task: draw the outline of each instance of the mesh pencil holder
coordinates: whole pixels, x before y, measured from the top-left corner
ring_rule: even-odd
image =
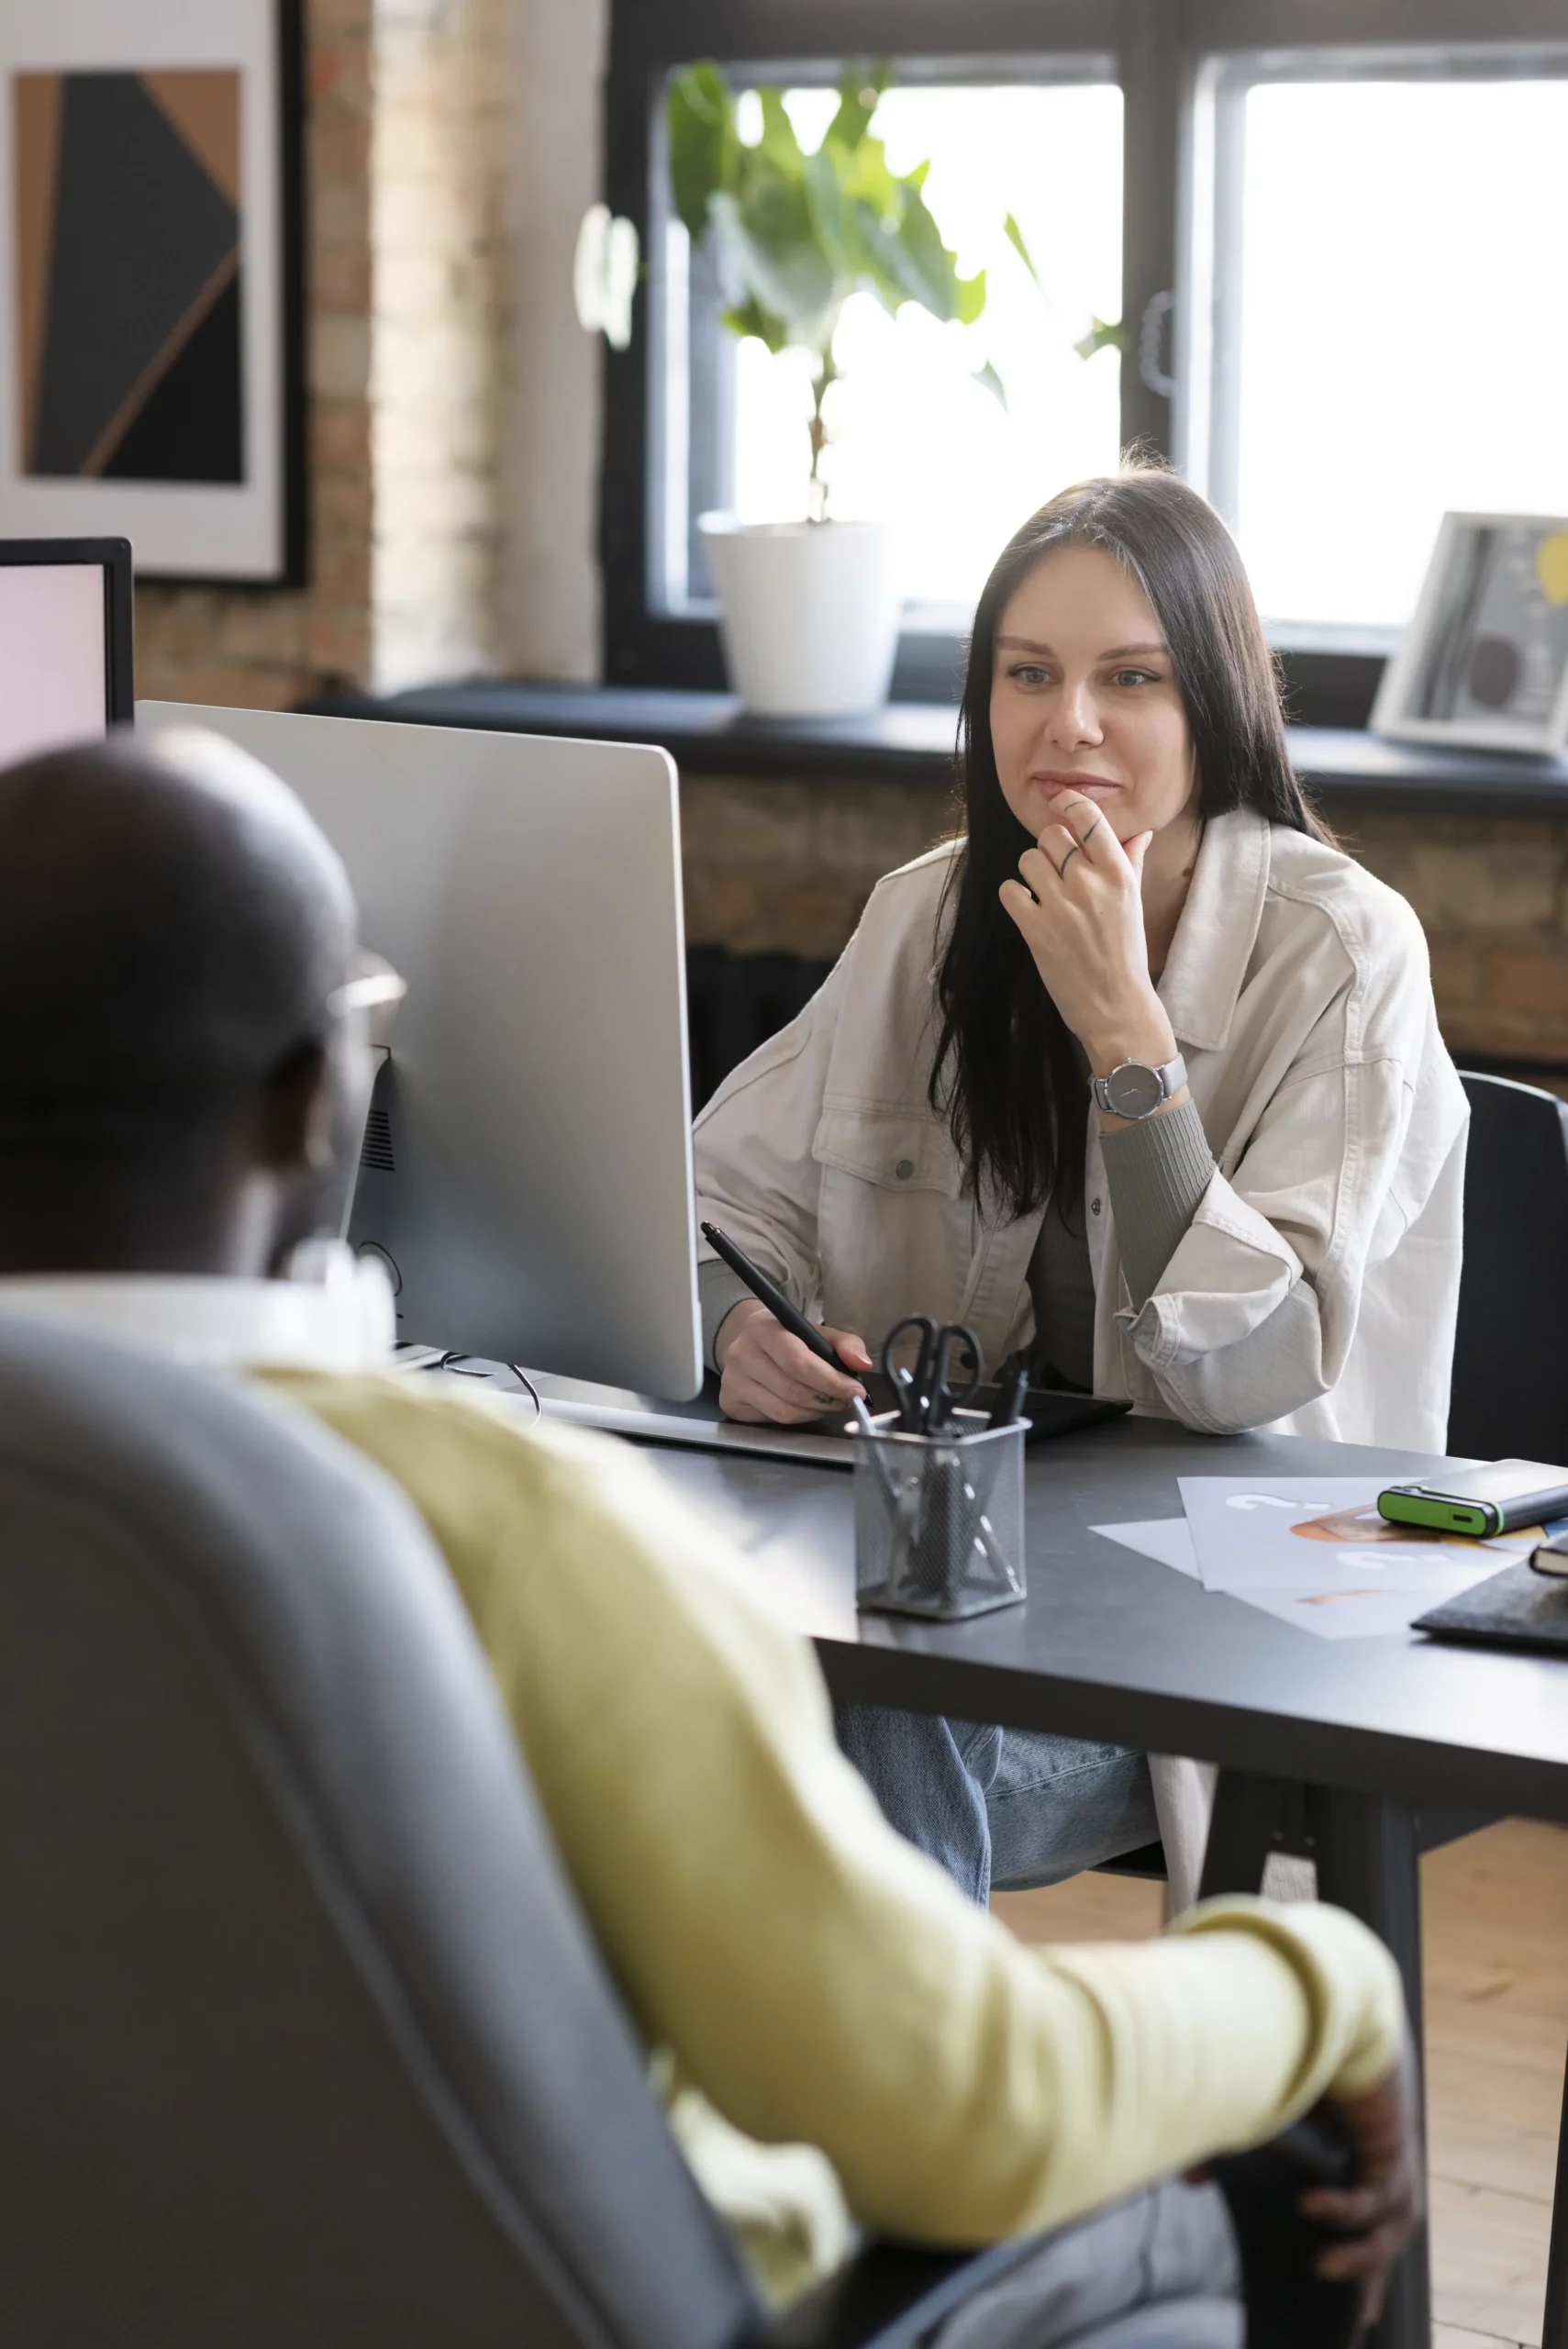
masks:
[[[940,1435],[926,1436],[900,1432],[894,1414],[877,1420],[875,1434],[857,1434],[854,1476],[857,1602],[860,1609],[904,1613],[939,1620],[957,1620],[1018,1602],[1026,1596],[1023,1553],[1023,1464],[1026,1420],[991,1431],[982,1414],[957,1411]]]

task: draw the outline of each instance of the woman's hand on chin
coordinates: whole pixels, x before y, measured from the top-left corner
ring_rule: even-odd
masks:
[[[715,1341],[715,1359],[721,1375],[719,1404],[725,1415],[739,1421],[796,1425],[818,1419],[837,1405],[847,1416],[851,1399],[866,1391],[854,1373],[872,1369],[871,1359],[860,1337],[826,1327],[821,1331],[847,1366],[840,1373],[820,1360],[798,1338],[788,1332],[761,1301],[742,1300],[726,1316]]]
[[[1101,807],[1086,797],[1063,797],[1054,820],[1019,860],[1020,878],[1001,884],[1000,902],[1024,938],[1047,991],[1089,1055],[1094,1074],[1104,1075],[1127,1059],[1159,1067],[1176,1056],[1176,1041],[1150,975],[1140,887],[1142,866],[1152,834],[1144,832],[1121,844]]]

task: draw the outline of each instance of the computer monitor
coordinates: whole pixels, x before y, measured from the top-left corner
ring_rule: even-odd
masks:
[[[209,727],[252,752],[293,787],[343,857],[359,899],[365,943],[391,962],[408,983],[366,1138],[350,1233],[355,1246],[380,1249],[393,1269],[402,1336],[444,1348],[684,1400],[700,1388],[677,790],[674,766],[664,751],[410,724],[143,702],[136,721],[144,738],[178,725]]]
[[[129,721],[133,709],[131,547],[128,540],[0,540],[0,769],[28,756],[105,735],[111,726]]]

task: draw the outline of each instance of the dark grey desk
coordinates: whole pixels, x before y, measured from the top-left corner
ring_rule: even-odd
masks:
[[[757,1573],[789,1620],[813,1638],[838,1697],[1193,1754],[1222,1765],[1204,1890],[1256,1890],[1270,1848],[1313,1855],[1322,1895],[1361,1914],[1395,1951],[1419,2025],[1418,1853],[1423,1841],[1505,1812],[1568,1822],[1568,1667],[1552,1661],[1440,1647],[1415,1637],[1333,1642],[1308,1637],[1092,1533],[1093,1524],[1180,1515],[1178,1474],[1408,1475],[1430,1465],[1429,1456],[1276,1438],[1207,1439],[1141,1419],[1062,1440],[1031,1456],[1028,1477],[1028,1605],[940,1629],[854,1611],[850,1477],[783,1462],[661,1449],[661,1466],[680,1488],[739,1513]],[[1430,2304],[1424,2240],[1404,2264],[1377,2338],[1381,2349],[1428,2349]],[[1546,2302],[1545,2349],[1568,2349],[1568,2244],[1555,2227]]]

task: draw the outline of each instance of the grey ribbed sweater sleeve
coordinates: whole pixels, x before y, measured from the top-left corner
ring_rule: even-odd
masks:
[[[1189,1100],[1179,1107],[1103,1135],[1102,1151],[1123,1270],[1135,1305],[1141,1309],[1155,1290],[1217,1170],[1195,1104]]]
[[[697,1287],[704,1362],[709,1369],[717,1369],[714,1354],[715,1342],[721,1325],[734,1306],[753,1294],[729,1265],[717,1257],[699,1263],[697,1269]]]
[[[1181,1108],[1103,1135],[1102,1150],[1122,1265],[1134,1303],[1140,1312],[1160,1283],[1216,1171],[1196,1108],[1190,1101]],[[1316,1294],[1306,1278],[1293,1287],[1266,1319],[1246,1337],[1196,1365],[1160,1373],[1161,1388],[1186,1424],[1207,1432],[1221,1433],[1270,1423],[1325,1389],[1312,1371],[1321,1359],[1322,1340]]]

